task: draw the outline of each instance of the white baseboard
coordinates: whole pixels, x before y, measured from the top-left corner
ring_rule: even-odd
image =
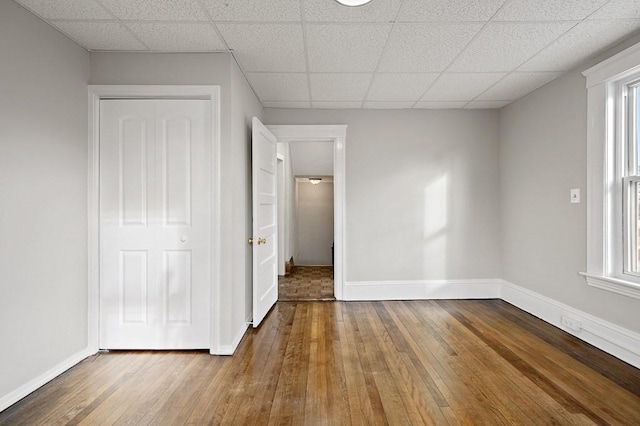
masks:
[[[346,282],[344,288],[344,301],[412,300],[429,299],[478,299],[499,298],[545,321],[610,354],[640,369],[640,334],[634,332],[509,282],[499,279],[471,279],[467,280],[428,280],[406,281],[366,281]],[[574,321],[574,330],[563,324],[563,317]]]
[[[344,288],[343,299],[347,301],[403,300],[438,299],[477,299],[500,298],[500,288],[502,281],[498,279],[469,279],[467,280],[428,280],[394,281],[366,281],[346,282]]]
[[[505,301],[537,317],[614,356],[640,369],[640,334],[634,332],[544,296],[509,282],[502,280],[501,293],[500,298]],[[575,321],[573,329],[563,323],[563,317]]]
[[[235,351],[239,345],[250,324],[249,322],[245,322],[243,326],[239,329],[232,341],[230,345],[220,345],[218,353],[215,353],[215,355],[233,355]]]
[[[95,352],[86,348],[81,351],[71,356],[55,366],[36,377],[8,394],[0,397],[0,412],[6,409],[31,393],[55,378],[80,362],[89,356],[93,355]]]

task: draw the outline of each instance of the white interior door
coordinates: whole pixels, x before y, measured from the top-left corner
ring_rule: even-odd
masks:
[[[272,306],[276,303],[278,296],[277,265],[277,198],[276,194],[277,186],[277,141],[275,137],[255,116],[252,122],[252,189],[253,211],[253,327],[258,327]]]
[[[211,230],[210,225],[211,206],[210,169],[210,102],[202,100],[102,100],[100,104],[100,347],[107,349],[186,349],[209,348]]]

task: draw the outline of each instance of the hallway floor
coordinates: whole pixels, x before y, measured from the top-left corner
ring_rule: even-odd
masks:
[[[278,301],[297,301],[320,300],[335,300],[334,293],[333,266],[295,266],[292,274],[278,277]]]

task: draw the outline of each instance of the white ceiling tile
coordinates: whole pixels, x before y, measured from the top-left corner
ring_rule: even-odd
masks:
[[[561,22],[537,23],[489,23],[453,63],[450,70],[464,72],[505,71],[511,71],[554,40],[574,25],[574,22]]]
[[[214,29],[209,23],[128,23],[127,25],[134,33],[139,38],[152,50],[165,51],[202,51],[227,50]]]
[[[538,0],[534,1],[528,0],[511,0],[501,9],[498,12],[493,19],[495,21],[544,21],[567,20],[582,20],[602,6],[608,0]]]
[[[391,24],[308,24],[306,28],[307,34],[307,42],[310,72],[373,72],[377,65],[392,26]]]
[[[323,101],[315,101],[311,103],[313,108],[326,109],[358,109],[362,106],[362,102],[356,101],[339,102]]]
[[[357,73],[351,74],[328,73],[324,74],[315,74],[310,74],[311,94],[312,100],[314,101],[360,101],[364,99],[371,80],[372,74]]]
[[[380,101],[417,101],[439,75],[438,73],[381,73],[375,75],[371,87],[367,96],[367,100]]]
[[[610,20],[606,21],[594,20],[586,20],[577,25],[520,67],[517,71],[566,71],[576,66],[587,58],[625,38],[630,33],[640,28],[640,20]]]
[[[357,7],[346,7],[333,0],[304,0],[304,16],[307,21],[360,22],[389,22],[395,20],[402,1],[403,0],[375,0],[368,4]]]
[[[289,72],[306,71],[302,30],[302,24],[231,24],[217,24],[230,49],[234,50],[241,65],[247,71],[259,71],[272,72],[284,71]]]
[[[467,101],[449,102],[441,102],[421,101],[417,102],[414,108],[421,109],[460,109],[464,107],[467,103]]]
[[[636,0],[612,0],[588,18],[593,19],[625,19],[640,18],[640,1]]]
[[[39,16],[45,19],[81,19],[85,20],[100,19],[113,19],[113,17],[103,8],[92,0],[58,0],[54,1],[48,0],[15,0]]]
[[[300,6],[300,0],[228,0],[224,1],[220,0],[204,0],[203,3],[210,14],[213,20],[220,21],[301,21]]]
[[[423,101],[469,101],[477,96],[503,77],[505,73],[444,73],[434,84],[421,99]]]
[[[555,72],[530,72],[526,73],[513,73],[508,75],[479,96],[476,100],[515,100],[542,86],[561,75],[561,73]]]
[[[414,103],[413,101],[365,101],[362,108],[369,109],[408,109],[412,107]]]
[[[485,0],[479,1],[457,0],[405,0],[398,17],[398,21],[403,22],[426,22],[449,21],[488,21],[505,2],[507,0]]]
[[[147,48],[143,45],[121,25],[117,23],[93,22],[55,22],[54,25],[85,48],[89,50],[147,50]]]
[[[308,101],[264,101],[262,103],[264,108],[310,108],[312,104]]]
[[[468,103],[465,107],[465,109],[499,109],[511,103],[513,101],[474,101]]]
[[[351,8],[341,6],[333,0],[15,0],[90,50],[120,51],[219,51],[231,47],[264,106],[275,108],[499,108],[544,84],[557,76],[640,30],[640,0],[375,0],[366,6]],[[219,30],[209,22],[210,17],[214,19]]]
[[[306,73],[247,73],[247,78],[261,101],[309,101],[308,84]]]
[[[142,20],[175,21],[187,21],[208,20],[208,17],[199,4],[197,0],[98,0],[116,16],[122,20]]]
[[[434,24],[396,24],[391,32],[386,50],[380,62],[378,71],[385,72],[434,72],[443,71],[450,63],[481,29],[483,24],[475,23],[436,23]]]

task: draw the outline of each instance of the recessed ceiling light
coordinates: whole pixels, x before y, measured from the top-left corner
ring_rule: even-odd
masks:
[[[366,4],[372,1],[373,0],[335,0],[339,3],[345,6],[353,7],[356,6],[361,6]]]

